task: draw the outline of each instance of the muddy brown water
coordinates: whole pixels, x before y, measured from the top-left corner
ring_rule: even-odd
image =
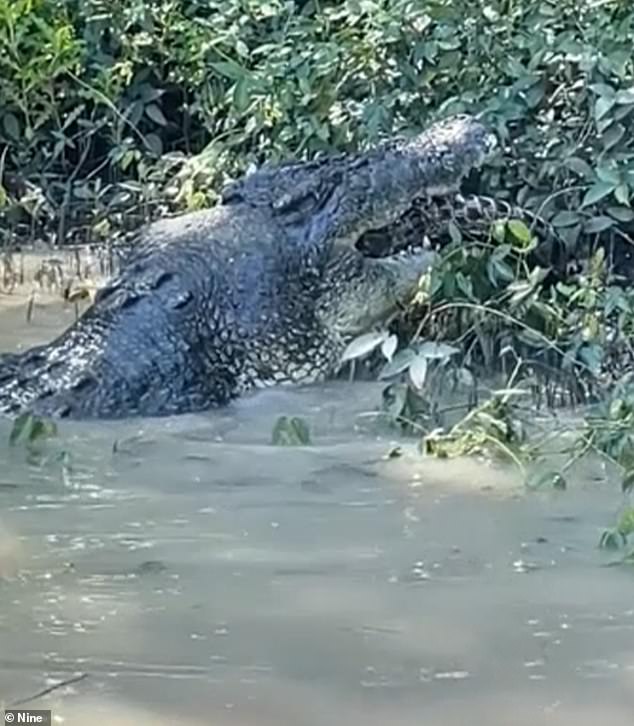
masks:
[[[527,492],[514,471],[472,460],[443,462],[419,458],[411,441],[401,440],[402,458],[384,459],[396,437],[372,417],[381,389],[372,384],[334,384],[260,394],[220,412],[158,420],[63,425],[43,461],[6,445],[10,423],[0,422],[0,702],[9,705],[77,675],[85,678],[27,703],[32,708],[51,708],[56,723],[85,726],[89,723],[151,725],[177,724],[325,726],[333,725],[530,726],[537,724],[630,726],[634,721],[634,571],[605,565],[613,558],[596,547],[602,529],[611,524],[622,501],[618,488],[594,461],[576,469],[567,492]],[[47,339],[74,319],[74,310],[39,292],[30,324],[25,323],[25,294],[0,295],[0,349],[9,350]],[[280,414],[301,414],[310,424],[314,445],[302,449],[270,446],[271,425]]]

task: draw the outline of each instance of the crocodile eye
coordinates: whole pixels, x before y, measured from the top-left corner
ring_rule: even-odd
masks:
[[[240,181],[237,181],[228,183],[221,191],[221,203],[224,204],[238,203],[244,201],[244,195],[242,189],[242,185]]]

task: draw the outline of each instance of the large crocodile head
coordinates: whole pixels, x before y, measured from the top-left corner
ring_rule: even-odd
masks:
[[[170,414],[201,410],[228,403],[234,397],[256,387],[321,380],[337,370],[348,338],[385,319],[415,291],[417,282],[433,261],[432,252],[421,250],[382,259],[368,259],[356,250],[353,244],[362,233],[397,219],[420,194],[437,194],[454,188],[465,174],[492,150],[492,137],[480,123],[466,116],[439,123],[413,139],[390,142],[368,152],[266,168],[229,187],[219,207],[153,223],[142,232],[129,261],[76,323],[52,343],[0,360],[0,411],[15,413],[28,409],[44,415],[80,418]]]
[[[324,156],[310,162],[292,162],[264,167],[227,186],[222,195],[223,204],[243,203],[267,209],[304,241],[309,241],[322,247],[330,241],[354,241],[367,230],[377,229],[400,218],[416,198],[450,194],[457,191],[463,178],[490,157],[497,145],[496,137],[483,125],[471,116],[459,115],[433,125],[417,136],[393,139],[365,153],[353,155]]]

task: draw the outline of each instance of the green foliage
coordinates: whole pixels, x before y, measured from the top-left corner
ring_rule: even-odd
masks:
[[[11,446],[20,445],[30,446],[43,440],[57,436],[57,427],[54,422],[34,415],[30,413],[24,413],[17,417],[13,425],[9,438],[9,443]]]
[[[522,421],[515,414],[511,401],[513,396],[525,392],[511,390],[494,393],[485,403],[473,409],[447,432],[433,431],[422,439],[422,447],[425,454],[444,458],[481,454],[491,455],[512,461],[524,469],[524,461],[532,457]]]
[[[634,533],[634,507],[626,507],[619,515],[617,523],[613,528],[605,530],[600,538],[599,545],[600,548],[612,551],[622,549],[628,545],[631,537]],[[634,564],[634,550],[612,564]]]
[[[301,418],[295,417],[280,416],[276,421],[272,433],[272,444],[278,446],[307,446],[311,444],[310,430],[307,423]]]
[[[30,464],[37,466],[45,466],[49,463],[62,463],[62,478],[66,481],[68,469],[68,454],[62,450],[52,453],[48,451],[50,441],[57,439],[58,435],[57,425],[54,421],[26,412],[16,418],[9,434],[9,445],[19,450]]]
[[[634,358],[630,342],[634,331],[634,294],[631,288],[618,284],[610,270],[603,248],[599,248],[586,262],[581,272],[556,282],[549,277],[549,270],[528,263],[536,242],[520,220],[500,220],[494,223],[488,235],[479,231],[472,240],[467,229],[454,228],[455,241],[445,247],[441,260],[423,280],[412,316],[415,326],[410,329],[410,342],[404,342],[402,333],[391,366],[396,374],[411,365],[421,344],[441,346],[453,352],[439,366],[445,376],[450,373],[456,383],[472,388],[474,373],[484,370],[509,373],[519,367],[514,375],[516,382],[523,381],[548,404],[554,403],[556,396],[568,397],[570,403],[579,403],[602,392],[633,364]],[[429,399],[440,386],[436,378],[430,386],[418,386]]]
[[[5,238],[45,235],[63,241],[98,238],[172,208],[196,208],[213,202],[219,184],[256,162],[290,156],[303,157],[321,150],[358,148],[399,129],[416,130],[438,115],[464,110],[481,111],[500,136],[505,151],[482,180],[488,191],[514,199],[550,217],[573,246],[582,232],[612,234],[616,224],[634,220],[629,204],[634,179],[632,119],[634,87],[631,47],[634,13],[626,3],[569,0],[522,3],[470,0],[346,0],[342,2],[277,0],[120,0],[0,0],[0,205],[3,209]],[[504,275],[504,259],[494,265]]]

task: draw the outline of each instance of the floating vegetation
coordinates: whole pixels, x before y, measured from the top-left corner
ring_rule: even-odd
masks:
[[[28,447],[44,440],[56,437],[58,433],[57,425],[54,421],[37,416],[29,412],[27,412],[18,416],[15,420],[9,436],[9,445],[14,446],[24,445]]]
[[[272,444],[278,446],[307,446],[311,444],[311,439],[309,426],[304,419],[297,417],[280,416],[275,423],[272,433]]]

